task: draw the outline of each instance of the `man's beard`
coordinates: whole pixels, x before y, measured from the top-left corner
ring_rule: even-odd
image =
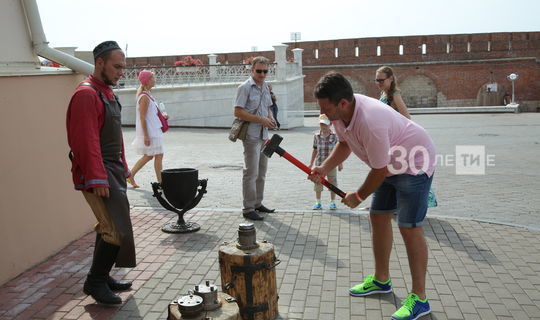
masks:
[[[105,84],[112,86],[116,85],[116,83],[109,79],[105,72],[103,71],[102,70],[101,75],[102,79]]]

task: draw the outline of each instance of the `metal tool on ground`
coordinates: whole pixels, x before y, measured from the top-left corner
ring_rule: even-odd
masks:
[[[192,293],[188,294],[190,295],[184,296],[179,298],[177,302],[179,307],[180,312],[183,318],[189,319],[193,319],[195,318],[200,319],[200,315],[203,310],[203,298]]]
[[[206,282],[202,284],[196,285],[194,289],[194,294],[199,296],[203,298],[203,306],[205,311],[214,310],[220,307],[222,303],[218,299],[218,290],[216,284],[211,284],[209,280],[206,280]]]
[[[195,291],[189,291],[188,295],[182,296],[174,300],[169,304],[167,320],[206,320],[210,319],[215,320],[241,320],[240,311],[238,304],[235,298],[223,292],[218,292],[217,287],[206,280],[206,283],[195,286]]]
[[[283,139],[280,135],[274,134],[271,139],[268,139],[265,143],[262,152],[264,155],[270,158],[274,152],[287,160],[307,174],[311,174],[311,168],[310,168],[288,153],[282,148],[279,145]],[[341,190],[337,187],[329,182],[323,177],[321,177],[321,184],[328,188],[342,198],[347,194]]]

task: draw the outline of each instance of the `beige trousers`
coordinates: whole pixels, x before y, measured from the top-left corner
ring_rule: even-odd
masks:
[[[102,238],[105,242],[119,246],[121,245],[121,239],[115,225],[112,220],[110,215],[108,212],[102,197],[98,196],[93,193],[85,191],[82,192],[87,202],[91,208],[97,220],[97,222],[94,229],[97,233],[101,234]]]
[[[328,182],[329,182],[334,185],[337,186],[337,167],[328,172],[327,177]],[[314,187],[314,191],[318,192],[322,192],[323,188],[323,185],[319,183],[315,183]]]
[[[244,166],[242,183],[243,197],[243,213],[247,213],[262,205],[264,194],[265,180],[268,158],[264,155],[261,152],[265,141],[260,138],[255,138],[248,135],[244,141],[243,139],[244,155]]]

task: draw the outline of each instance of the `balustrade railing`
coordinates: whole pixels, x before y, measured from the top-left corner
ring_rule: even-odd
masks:
[[[125,75],[118,83],[117,88],[131,88],[138,87],[139,83],[138,76],[139,72],[144,69],[153,71],[155,75],[157,87],[167,87],[181,85],[212,83],[220,83],[241,82],[246,80],[251,74],[250,65],[238,64],[228,64],[226,65],[209,65],[187,66],[162,66],[130,67],[125,69]],[[287,77],[295,76],[301,74],[297,63],[287,63]],[[267,80],[272,81],[276,79],[276,63],[269,64],[269,72],[267,76]]]
[[[298,63],[293,62],[290,62],[286,63],[286,73],[288,77],[295,76],[299,76],[303,73],[302,72]]]

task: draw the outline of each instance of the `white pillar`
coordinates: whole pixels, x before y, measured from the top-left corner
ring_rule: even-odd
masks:
[[[217,67],[214,66],[217,65],[217,55],[215,54],[210,54],[206,56],[208,56],[209,64],[209,73],[210,79],[211,81],[215,79],[216,79],[217,73]]]
[[[302,54],[304,50],[305,49],[298,48],[296,48],[292,50],[294,56],[294,60],[297,64],[298,62],[298,75],[302,75]]]
[[[209,60],[209,65],[216,65],[217,63],[217,55],[215,54],[209,54],[207,55]]]
[[[275,61],[277,65],[276,68],[276,80],[281,81],[285,80],[287,76],[286,73],[286,48],[289,46],[284,44],[278,44],[280,45],[275,45],[273,46],[275,51]]]

